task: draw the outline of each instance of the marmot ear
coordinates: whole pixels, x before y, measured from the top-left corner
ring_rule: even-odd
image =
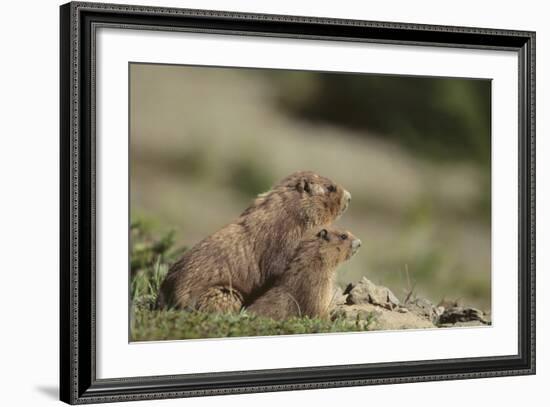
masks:
[[[328,241],[329,240],[328,237],[328,231],[326,229],[322,229],[318,234],[319,237],[323,239]]]
[[[298,183],[297,182],[296,188],[299,192],[303,192],[304,191],[308,193],[310,193],[311,190],[310,185],[307,179],[305,178],[301,178]]]

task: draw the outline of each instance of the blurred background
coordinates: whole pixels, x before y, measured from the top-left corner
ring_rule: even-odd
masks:
[[[398,76],[139,64],[132,64],[130,70],[130,195],[132,221],[146,222],[160,233],[174,229],[176,245],[190,247],[237,217],[258,193],[268,190],[273,183],[296,170],[311,170],[330,178],[350,191],[353,198],[350,208],[337,224],[361,238],[363,245],[358,254],[338,270],[337,283],[344,286],[365,276],[376,283],[387,286],[402,300],[410,290],[437,303],[441,300],[458,301],[490,312],[491,290],[490,189],[491,125],[491,84],[489,80],[412,77]]]

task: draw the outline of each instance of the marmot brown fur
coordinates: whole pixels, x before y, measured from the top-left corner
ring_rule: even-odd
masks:
[[[297,247],[305,235],[318,228],[330,224],[342,214],[348,206],[351,194],[327,178],[309,171],[301,171],[289,175],[267,192],[258,196],[253,203],[234,221],[200,242],[185,253],[181,259],[172,266],[162,284],[157,302],[158,307],[194,308],[210,312],[234,312],[240,310],[243,304],[253,298],[256,292],[278,276],[285,270]]]
[[[312,237],[304,239],[296,250],[296,254],[281,277],[262,295],[247,308],[250,312],[275,319],[286,319],[293,316],[316,318],[327,318],[333,294],[333,281],[337,266],[351,257],[361,245],[361,241],[350,233],[331,229],[323,229]]]

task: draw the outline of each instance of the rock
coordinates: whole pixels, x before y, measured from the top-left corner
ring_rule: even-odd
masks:
[[[367,326],[373,330],[422,329],[426,328],[478,326],[482,324],[490,324],[490,314],[486,314],[475,308],[460,306],[457,301],[449,302],[440,302],[437,306],[427,299],[419,297],[411,298],[410,294],[404,303],[400,303],[396,296],[386,287],[376,285],[364,277],[356,284],[349,283],[343,291],[339,286],[335,289],[332,302],[332,318],[343,318],[363,327]]]
[[[410,329],[418,329],[433,328],[437,327],[433,323],[410,312],[396,312],[383,307],[367,303],[355,305],[342,305],[338,306],[334,309],[332,314],[333,318],[339,317],[352,321],[356,321],[365,323],[369,323],[369,327],[373,330],[387,330]]]
[[[438,325],[443,326],[455,325],[456,326],[467,326],[472,325],[457,325],[461,324],[473,322],[485,324],[490,324],[490,321],[481,310],[475,308],[469,307],[461,307],[457,306],[446,309],[440,316],[438,321]]]
[[[443,298],[438,305],[439,306],[443,307],[445,309],[462,306],[459,299],[450,300],[446,298]]]
[[[424,298],[415,298],[408,301],[405,305],[409,310],[419,316],[427,319],[433,322],[433,323],[437,323],[439,316],[443,311],[442,309],[438,309],[432,302]]]
[[[349,291],[347,298],[347,304],[351,305],[370,304],[376,305],[391,310],[399,305],[399,301],[395,295],[388,288],[381,286],[377,286],[365,277],[364,277],[354,286],[348,286],[345,291]]]
[[[378,329],[375,327],[373,327],[373,320],[376,316],[368,306],[369,305],[357,306],[343,305],[339,305],[332,309],[331,314],[331,319],[341,318],[355,323],[362,329],[369,326],[373,329]]]
[[[342,305],[346,304],[347,300],[347,294],[344,294],[344,292],[341,287],[337,286],[334,289],[334,290],[331,302],[331,306],[333,307],[338,305]]]
[[[349,283],[346,287],[343,292],[343,294],[347,296],[351,291],[354,287],[355,285],[353,283]]]

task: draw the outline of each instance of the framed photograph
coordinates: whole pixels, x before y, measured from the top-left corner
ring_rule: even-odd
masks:
[[[535,374],[535,33],[505,30],[73,2],[60,7],[61,144],[60,396],[65,403],[76,404],[531,374]]]

